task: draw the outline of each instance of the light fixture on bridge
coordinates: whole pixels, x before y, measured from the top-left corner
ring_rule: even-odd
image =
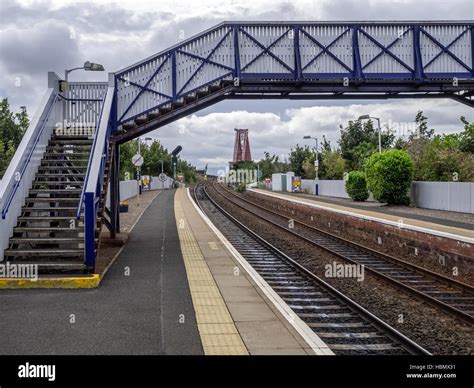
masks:
[[[78,67],[70,69],[66,69],[65,72],[65,80],[67,83],[69,73],[73,71],[83,69],[81,70],[90,71],[103,71],[105,70],[103,65],[97,63],[93,63],[89,61],[86,61],[83,66]]]

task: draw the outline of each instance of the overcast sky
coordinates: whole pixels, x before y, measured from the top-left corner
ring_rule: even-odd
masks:
[[[0,97],[8,97],[14,109],[24,104],[32,117],[46,88],[47,71],[53,71],[62,75],[65,68],[80,66],[86,59],[103,64],[108,72],[116,71],[179,42],[184,32],[185,39],[223,21],[242,20],[328,20],[474,20],[474,1],[384,0],[380,1],[326,0],[313,1],[299,0],[203,0],[195,1],[167,0],[145,1],[129,0],[117,2],[99,1],[24,1],[0,0]],[[153,132],[150,136],[158,138],[171,150],[179,143],[183,146],[182,156],[201,168],[207,163],[214,168],[224,166],[232,158],[234,127],[249,128],[252,157],[259,160],[265,151],[281,155],[287,154],[292,145],[306,143],[301,138],[306,134],[322,137],[324,133],[335,146],[339,135],[339,125],[362,114],[370,113],[401,132],[408,128],[418,109],[423,110],[433,128],[441,134],[461,130],[459,118],[462,114],[474,122],[473,110],[461,104],[448,100],[342,101],[263,101],[225,101]],[[69,80],[106,80],[106,73],[74,72]]]

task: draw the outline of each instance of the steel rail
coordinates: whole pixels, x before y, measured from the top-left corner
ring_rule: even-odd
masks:
[[[213,199],[206,189],[205,183],[202,188],[205,194],[214,207],[227,217],[229,220],[270,250],[290,266],[306,276],[323,288],[331,295],[337,299],[343,304],[347,306],[350,310],[361,316],[393,341],[399,344],[411,354],[416,354],[431,355],[431,353],[399,331],[338,290],[319,277],[290,257],[281,251],[262,237],[239,221],[229,213]],[[196,192],[197,188],[201,183],[194,187],[194,199],[202,211],[203,209],[200,203]],[[331,348],[331,344],[327,345]]]
[[[229,193],[240,200],[260,209],[286,220],[292,220],[296,223],[326,237],[359,250],[368,254],[415,272],[423,276],[433,278],[437,281],[442,282],[450,287],[461,289],[467,293],[471,293],[474,299],[473,287],[467,284],[457,281],[434,272],[399,259],[363,246],[312,226],[300,221],[290,218],[240,197],[225,188],[224,189]],[[474,317],[466,312],[399,281],[365,264],[364,268],[375,275],[389,282],[398,288],[415,295],[446,312],[455,316],[470,324],[474,324]],[[257,215],[262,218],[267,222],[299,238],[328,252],[354,264],[359,264],[361,263],[324,246],[311,239],[286,228],[273,221],[269,220],[233,201],[224,195],[216,189],[219,193],[235,205],[243,209],[252,214]]]

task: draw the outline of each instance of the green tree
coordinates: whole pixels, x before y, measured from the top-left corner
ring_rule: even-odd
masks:
[[[474,181],[474,154],[461,151],[462,138],[462,134],[451,134],[449,135],[437,135],[427,145],[419,166],[419,171],[417,175],[423,180],[430,181],[450,181],[454,180],[465,181]]]
[[[301,147],[297,144],[295,149],[291,149],[289,157],[289,162],[291,171],[295,172],[295,176],[299,176],[305,179],[312,179],[307,177],[303,168],[303,164],[306,162],[312,163],[314,166],[315,158],[315,152],[307,146]]]
[[[172,177],[174,172],[171,161],[171,156],[168,151],[158,140],[154,140],[151,144],[141,142],[140,151],[143,156],[144,162],[141,168],[141,174],[144,175],[156,176],[160,174],[163,160],[163,170],[165,174]],[[131,179],[135,179],[136,168],[132,163],[132,158],[138,151],[138,144],[136,139],[120,145],[120,176],[123,181],[127,176]],[[176,173],[184,175],[185,182],[190,183],[194,182],[196,178],[195,167],[188,163],[186,160],[178,158]]]
[[[415,119],[416,129],[409,136],[407,142],[403,144],[403,149],[409,153],[414,165],[414,173],[413,180],[424,180],[424,176],[426,173],[423,166],[425,163],[424,161],[427,150],[432,140],[434,134],[434,130],[428,128],[428,120],[426,116],[424,116],[422,111],[418,111]]]
[[[342,156],[346,161],[348,170],[356,170],[361,169],[370,155],[378,150],[378,130],[374,126],[372,120],[356,120],[354,121],[349,121],[348,125],[340,131],[341,135],[339,141]],[[393,131],[387,129],[381,132],[381,141],[382,149],[386,149],[391,147],[395,139]]]
[[[28,127],[29,123],[27,112],[25,107],[20,107],[20,112],[14,113],[12,112],[7,98],[3,98],[0,102],[0,177],[2,177],[6,170],[10,161],[12,158],[26,131]]]
[[[268,178],[271,178],[273,173],[285,172],[285,164],[279,161],[279,157],[276,155],[270,155],[270,152],[265,151],[263,159],[258,162],[261,173],[261,180]]]
[[[310,160],[306,159],[303,163],[302,169],[303,169],[304,174],[304,179],[315,179],[316,175],[316,169],[314,165]]]
[[[464,152],[474,154],[474,123],[470,123],[466,120],[464,116],[463,115],[460,119],[461,121],[464,125],[464,130],[460,135],[460,150]]]
[[[418,111],[415,118],[416,130],[409,135],[409,140],[416,139],[422,139],[429,140],[433,138],[434,134],[434,129],[430,129],[428,126],[428,120],[426,116],[424,116],[423,111]]]
[[[375,153],[369,158],[366,164],[365,170],[368,188],[376,200],[390,204],[405,204],[409,203],[408,190],[409,192],[413,174],[413,162],[407,152],[401,150],[394,149],[388,150],[381,153]]]
[[[321,156],[322,161],[321,165],[322,165],[320,177],[322,179],[326,179],[333,180],[342,179],[343,175],[346,170],[346,162],[339,151],[335,150],[324,150]]]

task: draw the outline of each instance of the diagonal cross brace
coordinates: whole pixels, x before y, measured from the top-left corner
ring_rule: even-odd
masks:
[[[394,54],[391,52],[388,46],[386,47],[365,31],[362,29],[358,30],[363,34],[370,40],[378,46],[378,47],[383,51],[377,55],[385,54],[389,55],[400,64],[408,70],[413,73],[415,70],[413,69],[401,60]],[[371,63],[373,61],[370,61],[370,62],[363,66],[363,69]],[[396,40],[392,43],[394,43],[398,40]],[[392,44],[389,46],[391,47],[393,45]]]
[[[124,82],[128,82],[128,83],[141,89],[138,93],[121,116],[119,120],[120,122],[145,90],[159,95],[159,96],[167,98],[172,98],[167,95],[151,89],[148,86],[156,75],[157,75],[169,58],[170,57],[169,53],[167,56],[157,68],[147,81],[143,86],[139,84],[129,80],[125,79],[122,77],[118,77],[118,79]]]
[[[210,58],[221,45],[230,34],[232,30],[230,28],[228,31],[216,45],[207,56],[206,58],[199,56],[195,54],[188,53],[182,50],[176,50],[180,53],[191,56],[192,57],[201,60],[202,62],[178,92],[177,95],[180,95],[183,91],[206,63],[209,64],[218,66],[223,68],[227,70],[233,70],[232,68],[215,62],[210,60]]]
[[[242,72],[262,56],[266,53],[276,60],[292,73],[293,69],[289,66],[277,56],[269,50],[287,35],[289,31],[292,31],[292,28],[290,28],[286,31],[272,43],[266,47],[241,27],[239,27],[239,30],[263,50],[262,52],[257,55],[257,56],[241,69]]]
[[[351,28],[348,28],[339,35],[331,42],[326,46],[317,41],[316,39],[303,29],[301,29],[302,33],[305,35],[322,50],[304,66],[302,70],[303,71],[313,63],[321,56],[325,53],[327,54],[347,70],[352,73],[352,70],[347,65],[338,58],[333,53],[328,50],[333,45],[340,39],[348,32],[350,32]]]
[[[383,50],[380,52],[362,67],[364,69],[374,62],[381,56],[391,49],[397,42],[404,38],[405,35],[411,31],[413,31],[413,27],[409,27],[400,35],[392,42],[387,46],[385,50]],[[415,70],[408,68],[410,67],[405,66],[413,72]]]
[[[469,66],[462,61],[454,54],[448,49],[453,45],[466,33],[471,29],[467,28],[460,34],[449,44],[446,47],[422,27],[420,27],[421,32],[424,34],[437,45],[441,48],[441,51],[426,64],[424,66],[425,69],[435,61],[440,56],[445,53],[451,56],[458,63],[469,71],[474,71]]]

